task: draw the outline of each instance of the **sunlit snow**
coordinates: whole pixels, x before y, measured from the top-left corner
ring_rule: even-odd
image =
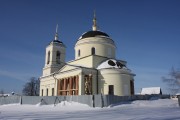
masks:
[[[145,101],[147,100],[129,102],[121,103],[107,107],[103,108],[94,108],[90,107],[87,105],[74,102],[69,102],[63,101],[55,106],[53,105],[39,105],[41,104],[33,105],[21,105],[17,104],[5,105],[1,105],[0,108],[0,120],[38,120],[36,119],[45,120],[50,120],[54,119],[59,120],[59,119],[72,120],[109,120],[107,119],[116,120],[179,120],[180,118],[180,108],[178,105],[178,101],[176,100],[164,99],[160,99],[158,100],[151,100]]]

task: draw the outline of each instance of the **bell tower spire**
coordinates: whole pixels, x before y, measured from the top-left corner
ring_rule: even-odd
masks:
[[[92,29],[93,31],[97,31],[97,23],[95,10],[94,9],[94,13],[93,24]]]
[[[58,23],[56,27],[55,40],[59,40],[58,33]]]
[[[58,70],[66,64],[64,64],[65,62],[66,46],[64,45],[62,41],[59,40],[58,33],[58,23],[56,27],[55,36],[53,40],[52,40],[46,48],[45,64],[44,68],[43,69],[43,76],[49,75],[53,73],[58,71]]]

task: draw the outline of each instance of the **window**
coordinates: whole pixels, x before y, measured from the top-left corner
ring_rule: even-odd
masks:
[[[48,87],[46,90],[46,96],[48,96]]]
[[[42,88],[41,95],[42,97],[43,95],[43,90]]]
[[[52,88],[52,96],[54,96],[54,88]]]
[[[91,54],[94,55],[95,55],[95,48],[93,46],[91,49]]]
[[[56,53],[56,63],[59,64],[60,64],[60,52],[58,50]]]
[[[50,51],[48,51],[48,53],[47,64],[49,64],[50,60]]]
[[[80,50],[78,50],[78,57],[80,57]]]

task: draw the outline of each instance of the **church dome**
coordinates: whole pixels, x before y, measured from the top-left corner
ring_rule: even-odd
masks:
[[[60,46],[58,45],[65,47],[66,47],[62,41],[56,40],[54,40],[50,42],[49,45],[52,44],[57,45]]]
[[[63,42],[58,40],[54,40],[51,42],[63,44]]]
[[[75,59],[78,59],[83,58],[87,56],[94,55],[110,58],[115,58],[115,49],[116,47],[114,41],[110,38],[108,34],[97,29],[96,18],[94,14],[92,30],[86,32],[81,35],[77,41],[75,45]]]
[[[89,32],[84,32],[86,33],[82,34],[82,36],[80,36],[79,40],[82,39],[91,37],[95,37],[99,36],[104,37],[109,37],[109,35],[103,32],[99,31],[87,31]]]

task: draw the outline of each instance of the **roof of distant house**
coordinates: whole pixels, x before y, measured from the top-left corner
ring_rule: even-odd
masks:
[[[142,88],[141,93],[141,95],[149,94],[147,95],[156,94],[162,94],[161,88],[159,87],[149,87],[147,88]]]

